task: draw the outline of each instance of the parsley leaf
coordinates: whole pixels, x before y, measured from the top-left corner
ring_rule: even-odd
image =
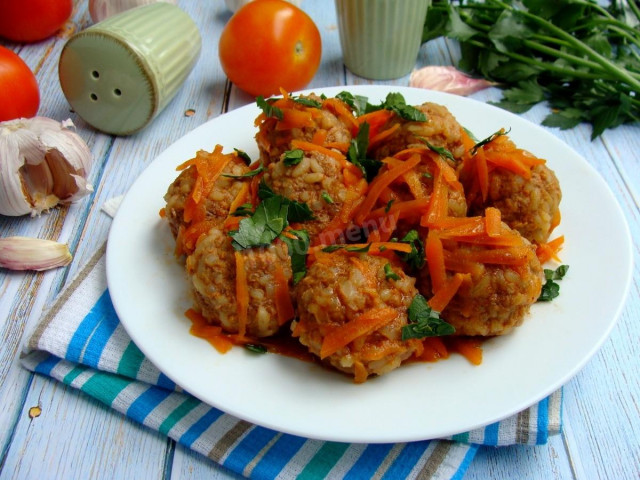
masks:
[[[354,96],[351,92],[344,91],[337,94],[336,97],[341,100],[349,106],[355,113],[357,115],[364,113],[367,109],[368,100],[367,97],[359,95]]]
[[[334,202],[331,196],[325,191],[324,190],[321,194],[322,199],[327,203],[329,204],[333,204]]]
[[[282,200],[288,207],[288,215],[287,220],[292,223],[297,223],[315,219],[311,210],[307,204],[286,198],[276,194],[266,183],[263,178],[260,183],[258,189],[258,196],[262,201],[276,196],[282,198]]]
[[[408,243],[411,247],[411,252],[407,253],[401,252],[395,252],[409,267],[411,269],[415,271],[421,269],[425,264],[426,260],[424,246],[423,242],[420,240],[418,232],[415,230],[410,230],[401,240],[402,243]]]
[[[322,107],[322,103],[313,99],[307,97],[297,96],[291,96],[288,98],[290,98],[295,102],[308,107],[316,108],[320,108]]]
[[[221,174],[221,176],[229,178],[248,178],[253,177],[262,173],[265,169],[264,165],[260,164],[260,166],[254,170],[252,170],[244,174],[239,175],[227,174]]]
[[[444,148],[445,147],[439,147],[432,144],[425,139],[421,139],[427,146],[429,149],[440,155],[446,159],[447,159],[455,163],[456,161],[455,157],[453,155],[449,150]]]
[[[411,303],[408,310],[408,317],[409,323],[402,328],[402,341],[415,338],[419,339],[427,337],[451,335],[455,332],[455,328],[450,324],[440,318],[439,313],[431,309],[424,296],[418,294],[414,298]]]
[[[257,344],[247,343],[243,345],[245,349],[253,353],[262,354],[267,353],[267,347],[261,344]]]
[[[392,267],[390,263],[386,263],[384,267],[385,276],[387,280],[399,280],[400,276],[396,273],[394,272]]]
[[[352,139],[347,154],[347,159],[361,170],[367,181],[370,182],[378,173],[382,165],[381,161],[370,158],[367,157],[367,153],[369,138],[369,125],[367,122],[363,122],[360,126],[356,137]]]
[[[300,149],[289,150],[285,151],[283,159],[283,163],[287,166],[291,166],[299,164],[302,160],[304,156],[304,151]]]
[[[257,207],[252,216],[245,218],[240,221],[238,230],[230,231],[229,234],[232,238],[232,245],[237,250],[241,250],[254,247],[270,245],[282,232],[288,225],[287,218],[289,205],[284,197],[278,196],[274,196],[262,201]]]
[[[283,120],[283,113],[281,109],[272,105],[269,100],[265,100],[263,96],[258,96],[256,100],[257,106],[264,112],[267,117],[274,117],[279,120]]]
[[[343,249],[348,252],[361,253],[365,253],[369,251],[371,244],[369,243],[364,246],[360,246],[338,245],[330,245],[323,248],[322,249],[323,252],[330,253],[334,252],[338,250]]]
[[[247,166],[251,165],[252,161],[248,154],[245,151],[234,148],[234,150],[237,156],[242,159]]]
[[[548,269],[544,269],[545,282],[542,287],[541,293],[537,301],[550,301],[559,296],[560,287],[556,280],[562,280],[568,271],[569,266],[565,265],[561,265],[556,270]]]
[[[383,109],[386,109],[392,111],[405,120],[414,121],[426,121],[427,119],[426,115],[420,110],[412,106],[407,105],[403,95],[397,92],[390,92],[387,96],[384,102],[379,105],[375,106],[369,104],[367,107],[367,112]]]
[[[248,216],[253,214],[253,205],[250,203],[245,203],[241,205],[234,211],[230,213],[231,216]]]
[[[503,135],[507,135],[511,129],[508,130],[500,129],[484,139],[478,142],[472,147],[471,152],[472,156],[476,154],[479,148],[488,144],[498,137]]]
[[[297,284],[306,274],[306,258],[310,242],[309,236],[306,230],[295,230],[291,229],[286,232],[296,237],[291,239],[289,235],[281,235],[280,238],[287,246],[289,255],[291,259],[291,263],[293,278],[293,285]]]

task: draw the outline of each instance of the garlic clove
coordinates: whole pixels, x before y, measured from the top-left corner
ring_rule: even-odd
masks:
[[[465,96],[495,85],[497,85],[484,79],[472,78],[452,66],[428,66],[413,71],[410,77],[409,86],[418,88],[422,88],[455,94]]]
[[[44,117],[36,117],[29,119],[20,119],[0,123],[0,214],[16,216],[29,213],[33,216],[51,208],[59,203],[68,203],[73,202],[93,191],[92,187],[86,180],[93,161],[91,152],[83,139],[69,128],[73,126],[71,121],[60,122]]]
[[[29,270],[42,271],[67,265],[72,261],[72,256],[67,245],[55,241],[35,238],[16,236],[11,237],[0,238],[0,267],[15,270]]]

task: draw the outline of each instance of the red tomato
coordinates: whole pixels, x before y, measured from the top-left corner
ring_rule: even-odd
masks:
[[[23,117],[28,118],[35,116],[38,110],[40,98],[38,85],[35,76],[22,59],[12,51],[4,47],[0,46],[0,121],[10,120]]]
[[[318,68],[321,57],[321,39],[319,31],[312,19],[299,8],[283,0],[254,0],[241,8],[230,18],[221,35],[219,43],[219,56],[222,67],[231,82],[241,89],[254,96],[268,96],[279,93],[280,86],[289,92],[301,89],[310,82]]]
[[[0,36],[16,42],[35,42],[48,38],[58,31],[71,16],[73,0],[0,0]]]

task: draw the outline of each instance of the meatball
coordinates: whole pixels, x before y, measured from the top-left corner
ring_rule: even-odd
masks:
[[[229,153],[227,163],[208,195],[204,200],[204,204],[206,219],[218,221],[221,225],[228,215],[230,206],[242,187],[242,179],[226,177],[222,174],[239,176],[249,172],[249,168],[240,157]],[[198,176],[196,165],[191,165],[180,173],[175,180],[169,187],[164,197],[166,203],[165,212],[174,238],[176,237],[181,226],[185,227],[189,224],[184,219],[184,210],[186,201],[192,193]],[[206,152],[197,152],[200,156],[210,155]],[[211,161],[218,161],[219,159],[214,159],[210,156]]]
[[[446,149],[456,158],[460,158],[464,152],[463,137],[463,128],[446,107],[438,104],[428,102],[416,107],[427,116],[427,121],[408,121],[398,117],[393,117],[385,128],[393,127],[395,123],[400,123],[400,128],[386,141],[373,151],[375,158],[381,159],[394,154],[409,147],[418,145],[424,146],[423,139],[435,146]]]
[[[291,265],[286,246],[281,243],[276,243],[265,249],[251,249],[235,252],[232,246],[230,237],[217,228],[213,228],[198,240],[195,250],[186,260],[186,269],[191,285],[196,308],[211,324],[220,325],[227,333],[239,333],[242,329],[239,320],[236,287],[236,253],[242,256],[249,295],[246,329],[246,334],[253,337],[265,337],[273,335],[279,330],[282,323],[279,319],[276,304],[276,269],[281,268],[285,280],[289,283],[292,277]]]
[[[275,163],[270,164],[264,178],[265,182],[271,187],[274,192],[291,200],[304,203],[311,209],[314,219],[303,223],[300,227],[306,229],[312,243],[317,236],[339,212],[346,199],[348,190],[342,171],[342,167],[339,161],[329,156],[319,152],[314,151],[305,153],[301,161],[295,165],[287,165],[284,158]]]
[[[323,131],[324,144],[349,144],[352,138],[350,126],[346,123],[316,95],[300,97],[321,104],[320,108],[307,106],[301,103],[290,101],[292,109],[308,116],[304,126],[290,126],[285,116],[282,121],[274,117],[269,117],[259,122],[259,131],[255,136],[260,154],[260,161],[265,165],[278,161],[283,153],[291,148],[290,144],[293,139],[311,141],[319,131]],[[337,99],[332,99],[332,102],[341,102]]]
[[[562,195],[559,183],[553,171],[544,164],[533,166],[531,173],[531,178],[527,178],[507,170],[499,168],[492,170],[489,176],[489,185],[487,198],[485,202],[471,202],[470,208],[471,214],[482,213],[486,207],[492,206],[498,208],[502,215],[502,219],[512,228],[518,231],[531,242],[539,244],[547,241],[553,228],[557,225],[560,216],[559,207]]]
[[[535,247],[523,238],[522,248],[525,253],[523,264],[515,266],[486,263],[474,263],[472,268],[469,268],[470,279],[463,282],[455,295],[441,313],[442,318],[456,328],[455,335],[482,336],[493,336],[506,334],[514,328],[521,325],[532,304],[537,300],[541,291],[543,271],[535,252]],[[468,245],[458,245],[453,254],[463,265],[465,256],[492,247]],[[419,291],[427,298],[432,294],[428,268],[420,270],[417,283]]]
[[[408,276],[399,268],[391,267],[398,280],[387,278],[384,267],[390,262],[385,258],[362,254],[355,254],[338,251],[331,254],[323,254],[309,268],[307,274],[299,283],[295,290],[298,308],[298,321],[292,324],[293,335],[313,354],[321,358],[326,363],[338,370],[354,376],[354,380],[359,383],[365,381],[369,375],[382,375],[396,368],[422,348],[421,342],[417,340],[402,341],[401,330],[407,323],[408,307],[416,294],[415,279]],[[325,338],[338,328],[348,324],[362,315],[377,309],[383,309],[392,316],[385,324],[354,339],[333,353],[322,358],[322,349]]]

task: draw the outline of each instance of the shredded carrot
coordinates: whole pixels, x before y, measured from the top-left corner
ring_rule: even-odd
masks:
[[[457,292],[462,283],[466,279],[470,279],[470,274],[457,273],[446,280],[440,288],[436,290],[433,296],[428,302],[429,306],[434,310],[441,313],[446,307]]]
[[[478,182],[483,202],[487,199],[488,195],[489,183],[489,172],[486,157],[483,149],[479,149],[475,156],[474,155],[477,174]]]
[[[209,232],[213,227],[217,226],[217,222],[210,220],[205,220],[189,225],[184,231],[181,236],[181,243],[183,252],[190,255],[194,250],[199,238]]]
[[[441,218],[447,216],[448,210],[449,189],[448,189],[441,170],[439,168],[435,176],[433,184],[433,190],[431,194],[429,206],[427,211],[423,216],[420,222],[420,226],[431,226],[431,224]]]
[[[312,242],[313,245],[324,245],[333,244],[341,235],[344,230],[350,223],[352,219],[363,200],[362,194],[366,187],[366,181],[362,178],[357,185],[347,192],[346,198],[339,212],[331,220]]]
[[[398,312],[394,309],[386,307],[377,307],[369,310],[359,315],[350,321],[329,331],[324,337],[320,353],[320,358],[323,359],[331,355],[347,345],[354,340],[370,333],[382,327],[394,319],[398,316]]]
[[[241,336],[245,336],[248,317],[249,295],[245,267],[244,257],[241,252],[237,251],[234,252],[236,263],[236,277],[235,281],[237,302],[238,330],[238,334]]]
[[[422,353],[416,358],[422,361],[434,362],[440,359],[445,359],[449,357],[449,353],[447,348],[441,337],[427,337],[422,341],[423,349]]]
[[[488,236],[493,237],[499,236],[502,232],[502,227],[501,214],[500,210],[494,207],[488,207],[485,211],[485,226],[486,232]]]
[[[449,340],[451,347],[454,351],[464,356],[468,361],[474,365],[481,365],[483,357],[482,343],[482,339],[470,337],[451,337]]]
[[[507,265],[516,266],[526,264],[531,253],[529,246],[524,245],[519,247],[499,248],[494,248],[482,250],[468,251],[458,251],[456,254],[461,261],[468,261],[485,264]]]
[[[312,137],[311,142],[317,145],[324,145],[328,134],[327,130],[323,129],[317,129],[314,133]]]
[[[304,140],[295,139],[291,141],[291,145],[293,148],[297,148],[307,152],[316,151],[335,159],[341,163],[343,167],[347,166],[347,161],[345,157],[342,153]]]
[[[376,219],[390,215],[396,215],[397,213],[398,218],[407,218],[420,216],[427,211],[429,204],[429,200],[425,198],[423,199],[419,199],[396,202],[393,202],[386,212],[387,207],[381,207],[374,210],[367,216],[366,220]]]
[[[547,262],[553,259],[558,262],[561,261],[558,255],[558,253],[561,249],[564,243],[564,236],[562,235],[548,242],[537,245],[536,250],[536,254],[539,260],[542,264]]]
[[[294,128],[314,127],[315,125],[312,115],[309,111],[294,109],[295,108],[282,109],[283,116],[282,120],[279,121],[276,126],[276,130],[290,130]]]
[[[323,103],[323,107],[327,107],[329,110],[333,111],[336,116],[345,123],[353,135],[357,133],[359,126],[358,122],[351,111],[343,101],[334,97],[324,99]]]
[[[550,226],[550,232],[552,231],[560,224],[561,220],[561,214],[560,210],[556,210],[556,211],[552,219]]]
[[[432,291],[435,293],[443,287],[446,281],[446,271],[445,266],[444,251],[442,243],[438,235],[434,230],[429,230],[425,244],[425,255],[431,279],[432,287]]]
[[[400,125],[401,124],[397,123],[392,126],[378,133],[374,136],[370,138],[368,148],[373,148],[381,143],[390,137],[400,129]]]
[[[355,222],[360,225],[371,211],[383,190],[391,184],[395,180],[409,171],[419,164],[421,160],[420,156],[416,155],[398,165],[378,174],[369,186],[369,191],[358,212],[355,217]]]
[[[167,208],[163,207],[159,210],[159,216],[162,218],[166,218],[166,209]]]
[[[350,146],[350,143],[346,142],[326,142],[325,140],[324,145],[325,147],[337,150],[345,154],[347,153]]]
[[[357,119],[358,123],[360,126],[366,123],[369,125],[369,144],[371,144],[371,139],[376,136],[381,129],[394,115],[392,111],[384,109],[378,110],[361,115]]]
[[[291,300],[291,296],[289,288],[289,283],[285,276],[284,271],[280,262],[276,262],[274,271],[275,291],[275,304],[278,320],[278,324],[282,325],[288,321],[295,317],[295,311]]]

